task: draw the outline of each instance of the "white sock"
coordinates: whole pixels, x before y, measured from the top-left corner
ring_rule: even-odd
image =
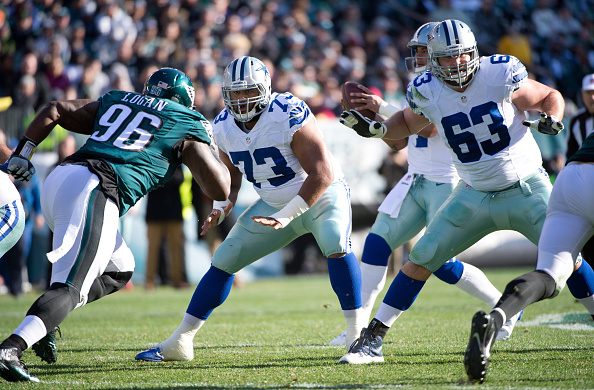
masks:
[[[182,321],[179,326],[168,339],[158,344],[158,345],[165,360],[193,360],[193,339],[196,333],[205,322],[205,321],[186,313]]]
[[[47,333],[46,327],[43,321],[39,317],[32,315],[27,315],[22,322],[13,333],[21,337],[26,343],[28,348],[29,348],[38,341],[42,339]]]
[[[397,319],[403,312],[403,311],[395,308],[382,302],[375,316],[375,318],[381,322],[390,328]]]
[[[351,310],[343,310],[343,314],[347,322],[345,343],[347,350],[350,346],[360,335],[361,331],[367,324],[367,320],[365,316],[365,311],[361,308],[357,309]]]
[[[463,291],[479,299],[488,305],[489,308],[493,308],[497,303],[502,295],[492,284],[481,270],[471,264],[463,263],[464,267],[462,275],[459,281],[454,285]]]
[[[382,266],[372,265],[361,262],[360,266],[361,270],[361,276],[362,282],[361,289],[362,307],[365,313],[366,322],[369,322],[372,309],[373,309],[374,303],[377,297],[382,290],[386,282],[387,266]]]
[[[590,295],[592,296],[577,299],[587,310],[590,315],[594,315],[594,295]]]

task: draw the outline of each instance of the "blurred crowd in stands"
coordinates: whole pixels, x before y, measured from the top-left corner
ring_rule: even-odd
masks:
[[[160,67],[176,67],[190,76],[196,89],[196,108],[212,121],[224,106],[221,95],[221,78],[224,67],[233,59],[243,55],[256,56],[264,61],[272,75],[273,91],[289,91],[306,101],[317,118],[334,118],[342,112],[340,85],[346,81],[355,81],[367,85],[387,101],[399,107],[405,106],[405,89],[412,76],[406,72],[405,57],[411,55],[407,45],[415,30],[423,23],[453,18],[466,22],[476,34],[480,55],[507,54],[518,56],[535,79],[558,89],[566,99],[566,123],[581,105],[581,79],[594,71],[594,0],[249,0],[0,0],[0,127],[6,134],[9,146],[16,144],[35,112],[52,99],[97,98],[109,90],[116,89],[141,92],[147,76]],[[545,136],[540,143],[546,167],[553,173],[561,167],[565,138]],[[59,144],[67,141],[68,131],[58,129],[37,148],[55,155],[48,166],[58,161]],[[287,266],[286,273],[300,272],[305,255],[301,252],[298,264]],[[45,244],[32,249],[40,259],[46,251]],[[45,178],[41,163],[38,170],[41,182]],[[155,272],[154,258],[148,281]],[[405,171],[406,160],[396,165]],[[78,146],[85,140],[76,135]],[[398,177],[387,178],[388,185]]]
[[[418,26],[425,22],[454,18],[464,21],[475,31],[481,56],[499,53],[515,55],[525,64],[536,79],[559,89],[568,100],[578,105],[581,78],[594,69],[594,4],[592,0],[563,1],[559,0],[340,0],[326,1],[304,0],[3,0],[0,7],[0,96],[12,98],[0,103],[0,127],[4,128],[10,138],[19,138],[30,115],[51,99],[78,98],[95,99],[108,90],[116,89],[140,91],[147,76],[158,67],[168,66],[181,69],[192,78],[197,89],[196,106],[210,120],[223,108],[220,90],[222,68],[235,57],[248,54],[263,59],[273,74],[273,90],[290,91],[307,102],[317,115],[334,116],[340,114],[340,85],[347,80],[357,81],[373,87],[389,102],[404,104],[403,90],[410,79],[404,65],[404,58],[410,54],[406,44]],[[45,147],[56,148],[56,142]]]

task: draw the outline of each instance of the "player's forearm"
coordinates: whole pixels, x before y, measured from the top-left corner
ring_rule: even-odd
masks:
[[[403,139],[411,135],[416,133],[411,130],[406,122],[403,110],[400,110],[383,122],[387,130],[385,136],[382,138],[389,140],[398,140]]]
[[[319,167],[308,173],[308,176],[305,180],[298,194],[310,207],[313,206],[332,183],[334,179],[332,167]]]

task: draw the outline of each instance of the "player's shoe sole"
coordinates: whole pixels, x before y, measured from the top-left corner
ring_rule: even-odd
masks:
[[[494,340],[495,332],[494,325],[491,315],[483,311],[479,311],[473,317],[469,342],[464,357],[464,364],[469,381],[476,383],[481,383],[485,380],[489,362],[490,352],[491,346]]]

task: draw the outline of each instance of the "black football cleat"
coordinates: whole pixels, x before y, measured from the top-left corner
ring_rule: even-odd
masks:
[[[11,347],[9,348],[0,348],[0,377],[9,382],[40,382],[39,379],[31,375],[27,370],[25,366],[20,359],[19,354],[19,350],[15,347]],[[21,351],[20,355],[22,355]]]
[[[485,379],[489,361],[491,347],[495,339],[495,326],[491,315],[483,311],[479,311],[473,317],[472,322],[470,339],[464,357],[464,364],[469,381],[476,383],[483,383]]]
[[[32,348],[36,355],[48,364],[52,364],[56,362],[58,357],[57,351],[56,334],[57,332],[61,336],[61,332],[59,327],[55,327],[52,331],[48,332],[44,337],[32,346]]]
[[[339,363],[344,364],[360,364],[379,363],[384,361],[382,349],[383,340],[381,336],[373,336],[367,328],[363,328],[358,339],[352,343],[347,354],[346,354],[339,359]]]

